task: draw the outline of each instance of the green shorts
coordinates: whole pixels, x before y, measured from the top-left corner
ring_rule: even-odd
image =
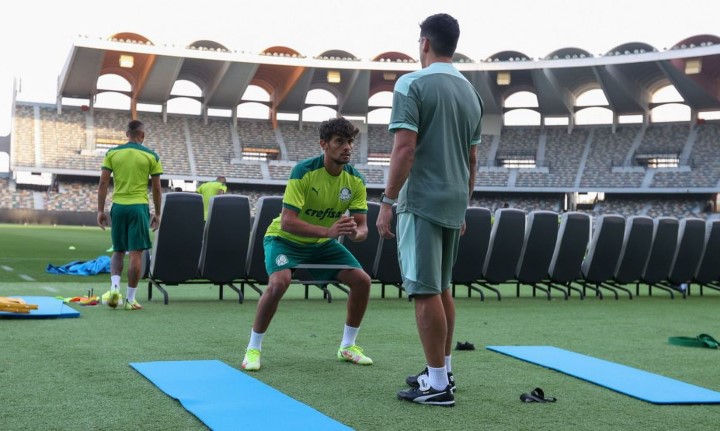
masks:
[[[150,234],[150,216],[148,204],[134,204],[126,205],[113,203],[111,210],[111,235],[114,252],[132,251],[150,249],[152,245]]]
[[[398,257],[403,280],[403,287],[409,296],[438,294],[450,287],[452,278],[452,269],[456,260],[460,234],[460,230],[442,227],[412,213],[398,213],[397,226]]]
[[[360,268],[362,267],[357,260],[344,246],[334,239],[318,244],[301,244],[290,241],[277,236],[264,236],[265,264],[268,276],[279,270],[290,269],[300,264],[314,264],[345,265]],[[335,279],[339,269],[311,269],[309,271],[315,279],[329,280]]]

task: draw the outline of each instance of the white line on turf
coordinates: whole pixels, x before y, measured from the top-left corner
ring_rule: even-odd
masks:
[[[58,289],[51,286],[40,286],[41,289],[51,292],[58,292]]]
[[[35,279],[28,275],[24,274],[19,274],[19,276],[23,279],[27,281],[35,281]]]
[[[13,271],[13,268],[8,266],[2,265],[4,266],[0,266],[0,268],[1,268],[6,271],[9,272]]]

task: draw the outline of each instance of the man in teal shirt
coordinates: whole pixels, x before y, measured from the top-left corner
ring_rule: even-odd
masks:
[[[203,199],[204,213],[204,220],[207,220],[210,199],[215,196],[223,194],[227,191],[226,180],[224,176],[218,176],[216,180],[204,183],[197,188],[196,192],[202,194]]]
[[[407,377],[406,382],[411,388],[397,393],[400,399],[422,404],[454,406],[454,379],[451,367],[451,346],[455,320],[454,304],[449,287],[466,211],[474,186],[476,166],[476,144],[480,143],[482,103],[476,90],[451,63],[460,33],[457,20],[446,14],[436,14],[422,21],[419,41],[420,59],[423,69],[404,75],[396,82],[389,131],[395,134],[387,184],[381,199],[381,209],[376,223],[381,237],[391,238],[392,205],[397,201],[398,252],[405,291],[414,299],[417,325],[427,365],[422,373]]]

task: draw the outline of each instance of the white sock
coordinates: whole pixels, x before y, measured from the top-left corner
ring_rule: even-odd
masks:
[[[356,339],[359,329],[360,328],[351,327],[346,324],[345,323],[344,328],[343,338],[340,347],[343,348],[351,346],[355,344]]]
[[[447,355],[449,356],[445,356],[445,367],[448,373],[450,373],[452,372],[451,361],[451,355]]]
[[[251,330],[251,335],[249,343],[247,347],[247,349],[253,349],[262,350],[262,343],[264,335],[264,333],[258,333],[253,330]]]
[[[111,275],[111,290],[117,290],[119,289],[119,285],[121,281],[121,276],[119,275]]]
[[[129,287],[128,285],[127,290],[127,296],[126,298],[127,302],[132,303],[135,299],[136,287]]]
[[[430,385],[433,389],[438,390],[442,390],[446,389],[449,384],[446,368],[445,367],[435,368],[428,366],[429,377]]]

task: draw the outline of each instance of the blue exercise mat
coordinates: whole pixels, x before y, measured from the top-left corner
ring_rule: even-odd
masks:
[[[131,366],[169,396],[180,401],[184,408],[193,414],[212,430],[260,429],[265,430],[352,430],[343,424],[218,360],[195,360],[193,361],[167,361],[130,363]]]
[[[487,349],[555,370],[596,384],[632,397],[655,404],[720,404],[720,392],[714,391],[635,368],[577,353],[551,346],[487,346]]]
[[[69,306],[59,299],[50,297],[38,296],[12,296],[15,298],[21,298],[28,304],[38,305],[38,310],[30,310],[29,314],[24,313],[6,312],[0,312],[0,318],[6,318],[31,319],[38,318],[60,318],[79,317],[80,313]]]

